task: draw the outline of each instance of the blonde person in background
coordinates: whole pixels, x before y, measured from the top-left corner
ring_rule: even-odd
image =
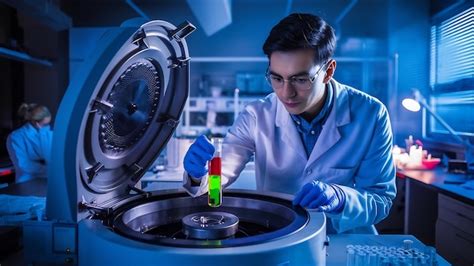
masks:
[[[51,118],[51,114],[46,106],[35,104],[29,104],[23,103],[18,110],[18,115],[23,119],[24,123],[21,127],[15,130],[8,136],[7,143],[7,149],[16,171],[16,183],[23,182],[36,178],[47,178],[47,163],[49,162],[52,142],[52,131],[50,127]]]

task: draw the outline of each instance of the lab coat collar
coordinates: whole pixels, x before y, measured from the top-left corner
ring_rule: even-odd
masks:
[[[309,160],[307,166],[309,166],[319,158],[340,140],[341,136],[339,131],[339,127],[343,126],[351,122],[350,113],[349,102],[348,98],[347,91],[343,86],[333,79],[332,78],[328,84],[328,89],[333,90],[334,103],[327,120],[323,127],[320,135],[310,155]]]
[[[282,140],[288,145],[296,150],[297,153],[310,162],[314,162],[323,154],[338,142],[341,137],[338,128],[351,122],[348,94],[347,91],[343,86],[333,79],[331,79],[326,88],[333,90],[333,105],[325,124],[309,158],[306,154],[302,141],[296,128],[288,112],[282,103],[277,98],[276,118],[275,125],[282,128]]]
[[[273,93],[273,97],[274,96],[277,103],[276,110],[276,116],[275,125],[278,127],[286,127],[291,118],[290,115],[281,102],[277,97],[275,93]]]
[[[333,88],[333,93],[334,91],[333,97],[335,97],[335,104],[334,104],[330,115],[335,115],[335,125],[338,127],[343,126],[351,122],[350,111],[350,107],[348,95],[348,91],[344,85],[342,85],[332,78],[328,84],[329,88]]]
[[[308,157],[302,141],[297,130],[296,126],[292,120],[290,115],[284,106],[278,98],[275,93],[274,95],[275,99],[277,103],[276,108],[276,118],[275,123],[276,127],[280,127],[282,134],[281,133],[282,140],[286,145],[291,147],[306,161]]]

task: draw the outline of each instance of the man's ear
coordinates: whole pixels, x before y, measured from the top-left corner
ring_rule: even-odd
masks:
[[[336,69],[337,64],[335,60],[333,59],[332,58],[328,64],[325,76],[323,82],[325,84],[326,84],[330,81],[334,74]]]

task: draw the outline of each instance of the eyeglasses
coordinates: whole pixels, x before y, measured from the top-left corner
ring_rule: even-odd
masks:
[[[316,73],[312,76],[294,76],[287,79],[282,78],[281,76],[275,75],[269,72],[269,69],[267,69],[265,76],[268,83],[274,90],[278,90],[284,87],[285,81],[289,83],[294,89],[302,91],[309,90],[316,79],[329,62],[329,60],[324,63]]]

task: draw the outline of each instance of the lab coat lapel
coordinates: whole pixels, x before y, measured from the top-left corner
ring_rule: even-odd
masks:
[[[296,128],[296,127],[291,119],[290,115],[279,100],[277,104],[277,109],[275,125],[280,128],[282,140],[285,144],[293,149],[306,161],[308,158],[305,150],[300,136]]]
[[[343,89],[341,85],[334,80],[331,80],[328,84],[328,89],[333,89],[333,105],[330,113],[323,127],[320,135],[317,141],[309,158],[307,165],[310,165],[318,159],[340,140],[341,137],[338,126],[339,127],[350,123],[350,108],[348,99],[347,90]]]

